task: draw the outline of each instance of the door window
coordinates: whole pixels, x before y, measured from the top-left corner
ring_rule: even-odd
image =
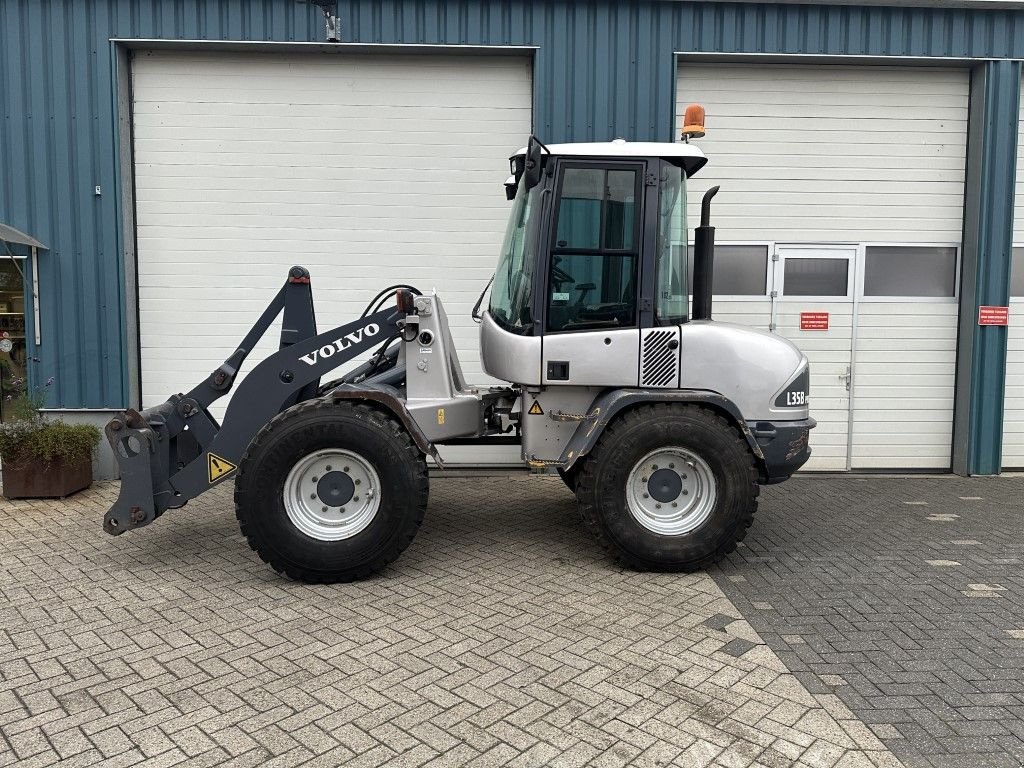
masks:
[[[555,237],[548,278],[547,327],[551,332],[632,326],[636,324],[638,255],[637,249],[639,174],[637,169],[581,167],[569,166],[562,173]]]
[[[789,296],[847,296],[848,290],[849,258],[839,258],[799,257],[801,258],[787,258],[784,263],[784,293]]]

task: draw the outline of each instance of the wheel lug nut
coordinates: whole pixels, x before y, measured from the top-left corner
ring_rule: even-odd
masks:
[[[328,511],[328,507],[327,506],[323,506],[321,511],[326,513]]]
[[[659,465],[655,464],[651,466],[653,470],[657,470]]]
[[[357,479],[354,482],[355,485],[359,485],[361,484],[361,480]]]
[[[316,482],[318,481],[318,477],[317,476],[313,476],[312,478],[312,482]]]
[[[676,502],[672,502],[672,507],[677,507],[677,503]]]
[[[646,477],[641,477],[641,482],[647,482],[648,480],[648,478]]]
[[[347,466],[346,465],[343,469],[344,472],[348,473],[350,470],[351,469]]]
[[[649,498],[649,494],[645,493],[643,494],[643,498]]]
[[[660,504],[656,504],[656,508],[659,509],[660,509],[662,505]]]
[[[675,464],[674,463],[670,463],[669,467],[670,469],[674,469],[675,468]]]
[[[687,479],[687,475],[685,473],[681,475],[681,477],[684,481],[685,480]]]
[[[345,512],[345,508],[343,507],[342,506],[339,510],[340,513],[344,514]]]
[[[310,498],[315,500],[317,498],[317,494],[316,493],[312,493],[310,496]]]
[[[354,496],[353,499],[353,501],[359,501],[359,496]]]
[[[685,488],[682,492],[683,495],[688,495],[688,490],[685,490]]]
[[[329,464],[325,468],[326,471],[329,472],[333,469],[332,468]]]

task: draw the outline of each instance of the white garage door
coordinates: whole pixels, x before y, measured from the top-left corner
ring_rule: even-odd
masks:
[[[712,209],[718,245],[715,317],[773,329],[798,343],[812,362],[812,413],[820,422],[812,436],[811,469],[886,468],[949,468],[955,367],[957,260],[962,222],[968,91],[967,71],[929,68],[787,65],[707,64],[681,61],[678,78],[677,124],[687,103],[700,102],[706,106],[708,136],[699,142],[710,161],[691,186],[690,221],[697,220],[702,191],[715,184],[723,186]]]
[[[1007,363],[1005,387],[1004,422],[1002,467],[1009,469],[1024,469],[1024,247],[1014,247],[1011,280],[1010,316],[1008,334]]]
[[[297,263],[311,270],[318,325],[322,331],[356,318],[372,295],[387,285],[404,282],[442,294],[468,378],[481,377],[476,326],[470,318],[471,307],[494,269],[508,210],[503,188],[509,155],[524,144],[532,128],[532,77],[528,59],[508,56],[184,53],[159,51],[138,53],[133,61],[134,139],[137,209],[139,305],[143,405],[151,406],[199,382],[230,354],[285,279],[288,267]],[[250,361],[276,349],[278,325]]]
[[[1004,419],[1002,467],[1008,469],[1024,469],[1024,102],[1022,100],[1019,125],[1013,237],[1014,242],[1011,271],[1010,311],[1007,352],[1007,364],[1005,384]]]

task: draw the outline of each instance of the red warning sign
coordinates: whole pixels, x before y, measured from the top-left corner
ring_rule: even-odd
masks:
[[[1007,326],[1009,319],[1009,307],[1005,306],[979,306],[978,324],[982,326],[988,325],[993,326]]]
[[[829,312],[800,312],[800,330],[805,331],[827,331],[829,328]]]

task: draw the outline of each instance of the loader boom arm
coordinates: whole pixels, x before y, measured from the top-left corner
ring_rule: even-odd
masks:
[[[296,403],[315,396],[319,379],[362,353],[381,345],[401,332],[403,313],[392,307],[317,335],[308,272],[299,266],[291,268],[289,278],[234,353],[203,382],[185,395],[175,395],[159,406],[140,412],[131,409],[111,420],[104,430],[117,458],[122,479],[120,496],[104,517],[104,529],[113,536],[150,523],[167,509],[181,506],[233,475],[253,436],[279,413]],[[210,405],[231,390],[242,363],[282,310],[284,314],[280,349],[253,368],[239,385],[220,425],[208,411]]]

